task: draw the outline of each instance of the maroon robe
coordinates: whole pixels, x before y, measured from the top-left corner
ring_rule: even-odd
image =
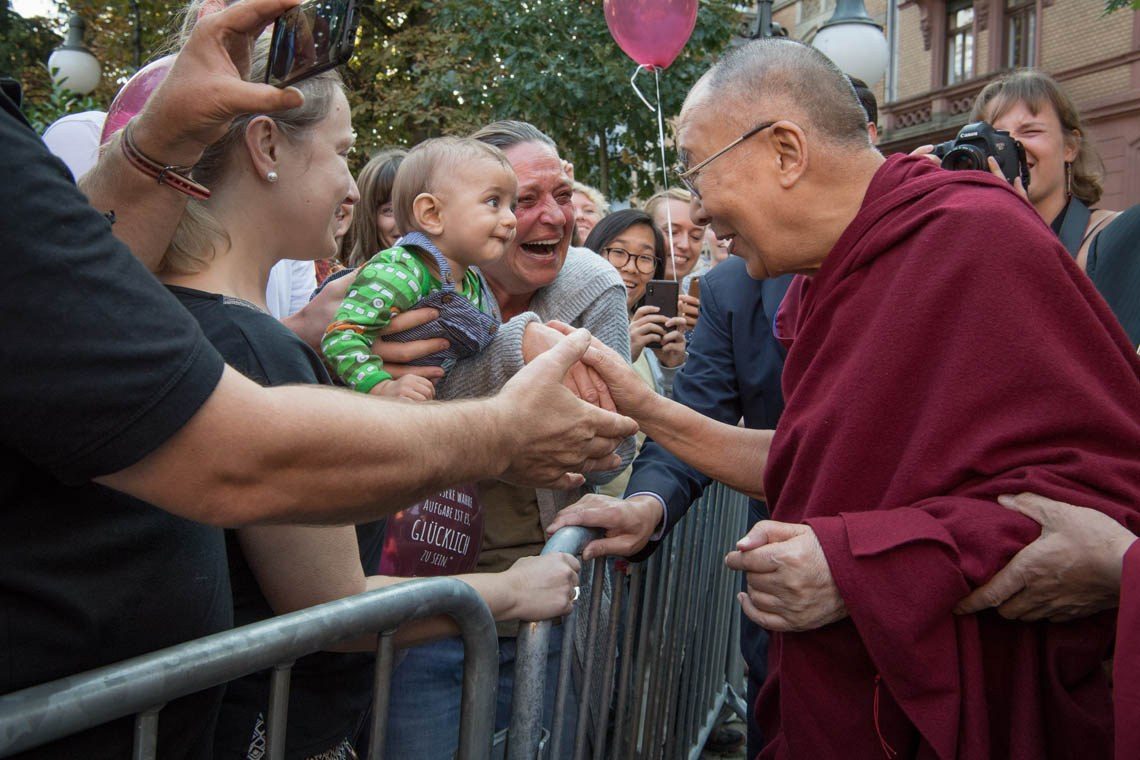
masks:
[[[1113,668],[1113,697],[1116,726],[1116,760],[1135,760],[1140,757],[1140,540],[1132,543],[1124,558],[1121,582],[1121,595],[1117,626],[1117,638]]]
[[[997,495],[1027,491],[1100,510],[1140,531],[1140,361],[1106,305],[1033,209],[988,173],[943,171],[926,159],[894,156],[876,173],[860,210],[803,292],[782,381],[787,402],[771,451],[764,482],[774,519],[813,527],[851,617],[815,631],[773,636],[768,680],[758,702],[758,718],[770,743],[760,757],[808,759],[912,758],[1107,758],[1112,750],[1112,709],[1103,661],[1110,653],[1115,623],[1111,612],[1066,625],[1010,623],[991,611],[970,617],[951,614],[956,603],[988,579],[1041,531],[1035,522],[995,503]]]

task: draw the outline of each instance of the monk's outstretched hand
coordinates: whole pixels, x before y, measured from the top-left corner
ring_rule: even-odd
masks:
[[[814,532],[809,526],[769,521],[758,522],[737,544],[737,549],[726,556],[726,564],[729,568],[746,573],[748,592],[739,594],[742,609],[751,620],[770,631],[789,632],[814,630],[847,617],[846,606],[832,577],[824,552]]]
[[[959,614],[969,614],[993,607],[1005,618],[1029,621],[1045,619],[1056,622],[1084,617],[1118,605],[1123,556],[1136,537],[1127,529],[1101,512],[1055,501],[1033,494],[1022,494],[1015,496],[1002,496],[997,500],[1005,507],[1024,514],[1042,525],[1042,536],[1016,554],[1003,569],[959,603],[955,610]]]

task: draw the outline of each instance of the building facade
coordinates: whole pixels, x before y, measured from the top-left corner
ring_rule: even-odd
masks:
[[[1028,65],[1054,75],[1074,100],[1085,121],[1089,137],[1099,151],[1105,167],[1105,194],[1100,206],[1120,209],[1140,202],[1140,11],[1122,10],[1105,15],[1103,0],[865,0],[868,13],[885,27],[891,53],[887,76],[874,87],[880,103],[881,149],[886,153],[910,150],[920,145],[950,140],[967,121],[975,96],[990,80],[1011,69]],[[791,37],[809,42],[834,10],[834,0],[776,0],[772,18],[788,30]]]

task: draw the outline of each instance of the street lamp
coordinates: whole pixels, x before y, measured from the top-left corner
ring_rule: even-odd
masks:
[[[887,68],[889,50],[882,27],[868,16],[863,0],[837,0],[835,12],[829,20],[821,26],[814,39],[812,44],[831,59],[845,74],[861,79],[869,86],[874,86],[883,76]]]
[[[84,46],[84,37],[86,23],[79,14],[72,13],[68,21],[69,30],[66,42],[52,52],[48,60],[48,67],[52,74],[54,85],[78,95],[86,95],[93,91],[100,81],[101,69],[98,59]]]
[[[787,37],[789,32],[781,25],[772,21],[772,12],[773,0],[757,0],[754,22],[747,36],[751,39],[757,39],[771,37]]]

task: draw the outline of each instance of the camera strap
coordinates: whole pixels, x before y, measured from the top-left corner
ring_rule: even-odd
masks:
[[[1063,214],[1063,218],[1057,233],[1062,244],[1074,259],[1078,256],[1091,213],[1087,206],[1079,198],[1071,197]]]

